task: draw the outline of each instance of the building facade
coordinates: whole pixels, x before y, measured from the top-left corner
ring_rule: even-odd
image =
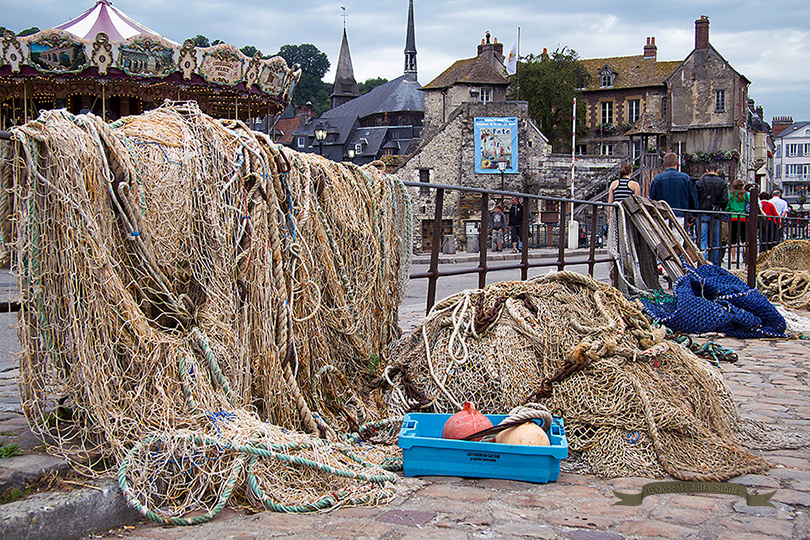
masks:
[[[793,122],[774,137],[775,171],[775,183],[783,189],[783,196],[789,203],[806,202],[810,196],[810,145],[810,121]]]

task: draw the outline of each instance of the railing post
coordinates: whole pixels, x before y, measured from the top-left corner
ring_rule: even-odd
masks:
[[[756,288],[757,271],[756,270],[756,261],[759,249],[758,240],[759,194],[757,188],[753,187],[749,193],[749,213],[747,219],[747,226],[746,230],[747,242],[746,260],[747,276],[747,284],[752,289]]]
[[[567,228],[568,224],[567,219],[567,211],[568,202],[560,202],[559,230],[560,232],[559,242],[558,259],[557,265],[558,271],[562,271],[565,266],[565,251],[567,240]]]
[[[487,269],[487,244],[489,217],[489,193],[482,193],[481,198],[481,225],[479,233],[479,289],[483,289],[486,285]]]
[[[522,247],[521,252],[521,280],[525,281],[528,277],[528,225],[530,213],[529,210],[529,200],[524,196],[523,201],[524,211],[520,234],[520,239]]]
[[[596,239],[597,217],[598,206],[594,205],[592,208],[591,231],[590,240],[588,268],[589,266],[589,274],[592,278],[594,274],[595,260],[595,245]]]
[[[439,252],[441,248],[441,241],[444,188],[436,188],[436,194],[433,231],[433,241],[430,264],[429,268],[426,314],[429,313],[435,303],[436,291],[436,285],[438,278],[438,272]]]

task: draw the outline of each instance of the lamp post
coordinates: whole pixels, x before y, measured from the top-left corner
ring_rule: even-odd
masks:
[[[319,155],[323,156],[323,143],[327,136],[327,130],[325,126],[321,123],[319,123],[314,130],[315,139],[319,142]]]
[[[498,169],[500,172],[501,177],[501,181],[500,190],[504,192],[504,176],[506,168],[507,168],[508,160],[502,153],[499,158],[497,162]],[[503,206],[504,198],[503,194],[501,194],[501,206]]]
[[[352,147],[351,147],[347,149],[347,156],[349,161],[352,163],[355,157],[355,149]]]

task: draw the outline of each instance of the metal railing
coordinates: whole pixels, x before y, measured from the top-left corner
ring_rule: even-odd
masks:
[[[556,266],[559,271],[570,265],[588,264],[588,272],[592,277],[596,263],[610,263],[614,261],[608,254],[597,258],[595,250],[600,236],[597,232],[599,210],[615,205],[606,203],[450,185],[404,182],[405,186],[435,189],[435,201],[432,244],[428,271],[409,275],[411,279],[428,279],[426,313],[435,304],[436,286],[439,277],[479,274],[479,289],[485,286],[488,273],[493,272],[520,269],[522,280],[527,280],[529,268]],[[686,213],[685,228],[692,240],[704,254],[708,261],[715,261],[731,271],[747,268],[746,280],[749,287],[756,287],[756,259],[758,254],[773,247],[785,239],[810,239],[810,217],[785,217],[777,219],[761,215],[758,194],[752,191],[750,209],[744,220],[740,215],[724,211],[705,211],[685,209],[672,209]],[[558,232],[554,236],[559,241],[557,259],[529,262],[528,248],[542,245],[536,234],[530,235],[527,214],[525,210],[521,236],[523,240],[519,263],[490,266],[487,260],[489,218],[489,201],[491,195],[520,198],[524,200],[553,201],[559,204],[559,217],[554,227]],[[478,266],[441,271],[439,267],[439,259],[443,205],[446,190],[480,194],[481,222]],[[588,254],[586,258],[567,258],[567,236],[571,204],[592,206],[590,229],[587,239]],[[737,221],[738,241],[732,245],[727,237],[733,221]],[[703,239],[704,228],[706,233],[705,243]]]
[[[435,200],[432,244],[428,271],[409,275],[411,279],[428,279],[426,310],[427,313],[435,303],[437,281],[440,277],[479,274],[479,288],[484,288],[488,273],[517,269],[521,270],[521,280],[527,280],[529,268],[554,267],[561,271],[567,266],[582,264],[588,264],[588,273],[593,276],[595,265],[599,263],[609,263],[614,260],[609,256],[597,257],[596,249],[599,212],[596,209],[612,206],[608,203],[561,198],[506,191],[438,184],[433,183],[403,182],[408,187],[435,189]],[[509,197],[517,197],[524,200],[543,201],[552,201],[559,205],[557,224],[559,228],[559,246],[556,260],[529,261],[528,253],[529,245],[529,224],[528,213],[525,207],[521,233],[522,245],[519,262],[515,264],[501,264],[490,266],[487,259],[488,246],[489,212],[490,195]],[[439,270],[439,256],[441,244],[441,225],[443,214],[445,191],[455,191],[480,194],[481,221],[478,266],[444,271]],[[591,213],[590,233],[588,243],[589,249],[587,258],[574,258],[566,259],[566,241],[569,222],[570,208],[572,204],[592,205],[594,209]]]

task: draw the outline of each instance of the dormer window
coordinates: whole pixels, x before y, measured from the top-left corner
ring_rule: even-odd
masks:
[[[613,87],[616,74],[608,67],[604,67],[599,73],[600,79],[600,88]]]

